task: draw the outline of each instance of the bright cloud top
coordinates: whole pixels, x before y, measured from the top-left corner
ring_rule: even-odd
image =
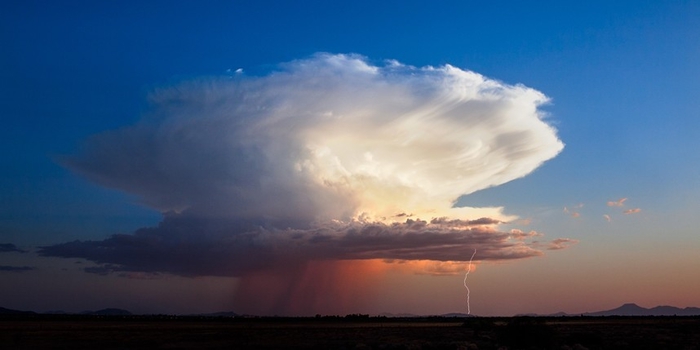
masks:
[[[246,246],[272,247],[283,242],[307,242],[297,250],[313,258],[360,258],[460,260],[462,248],[468,252],[469,237],[476,240],[482,258],[502,259],[540,255],[539,251],[492,228],[502,221],[514,219],[503,214],[500,208],[453,208],[457,197],[523,177],[560,152],[564,146],[538,108],[549,100],[542,93],[521,85],[509,85],[451,66],[417,68],[390,61],[380,67],[357,55],[318,54],[310,58],[282,64],[280,70],[261,77],[236,76],[195,81],[157,91],[151,95],[153,110],[136,125],[94,136],[86,144],[82,154],[65,160],[67,166],[100,184],[138,195],[146,205],[170,213],[158,228],[144,229],[120,241],[144,239],[149,244],[176,240],[217,242],[235,252]],[[119,236],[100,242],[77,242],[45,248],[43,254],[62,256],[83,256],[98,262],[130,265],[129,260],[80,252],[94,248],[95,244],[109,245],[111,254],[119,255]],[[461,223],[484,217],[490,226]],[[439,247],[445,248],[445,257],[439,258]]]
[[[451,66],[415,68],[394,62],[382,67],[373,66],[360,56],[320,54],[309,59],[283,64],[284,70],[259,78],[199,81],[156,92],[152,97],[155,112],[135,126],[99,135],[91,139],[83,155],[66,161],[70,167],[105,185],[139,195],[148,204],[163,211],[190,209],[202,214],[222,215],[226,217],[319,220],[356,218],[364,214],[373,219],[389,218],[403,212],[422,217],[451,216],[453,202],[461,195],[504,183],[524,176],[560,152],[563,146],[552,127],[543,121],[538,107],[548,100],[541,92],[519,85],[511,86]]]

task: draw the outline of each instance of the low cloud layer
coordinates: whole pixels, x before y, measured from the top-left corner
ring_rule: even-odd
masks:
[[[343,260],[366,259],[454,261],[467,261],[474,249],[478,249],[480,261],[517,259],[543,255],[524,239],[540,235],[534,232],[525,233],[521,231],[501,232],[491,227],[460,220],[434,219],[429,222],[409,219],[402,223],[362,222],[354,221],[346,223],[334,222],[311,229],[293,229],[259,228],[243,231],[229,226],[207,227],[208,223],[175,215],[167,217],[158,227],[141,229],[130,235],[115,235],[103,241],[76,241],[42,248],[41,254],[69,258],[78,257],[109,265],[101,268],[89,267],[87,271],[101,274],[120,271],[164,272],[186,276],[210,275],[239,276],[248,272],[272,269],[279,265],[302,264],[309,260]],[[563,241],[559,239],[551,243],[557,245]]]
[[[480,260],[517,259],[541,255],[538,244],[529,239],[540,234],[498,230],[499,225],[516,217],[505,215],[500,208],[454,208],[453,203],[462,195],[522,178],[563,149],[554,129],[544,121],[539,107],[549,100],[542,93],[521,85],[509,85],[451,66],[415,68],[392,61],[375,66],[362,56],[321,54],[280,65],[280,69],[263,77],[247,77],[243,74],[221,78],[202,79],[155,91],[151,96],[152,109],[138,124],[92,136],[79,154],[64,159],[62,164],[99,184],[137,195],[143,203],[164,213],[161,224],[97,241],[76,241],[41,248],[41,255],[87,259],[104,265],[92,272],[120,271],[166,273],[188,276],[213,275],[244,276],[254,271],[273,270],[277,266],[323,260],[392,259],[405,260],[466,261],[476,247]],[[555,239],[549,249],[562,249],[569,241]]]
[[[0,271],[11,272],[21,272],[30,271],[35,269],[35,267],[25,266],[14,266],[0,265]]]
[[[0,245],[0,253],[9,252],[15,252],[22,253],[26,253],[26,251],[18,248],[13,244],[9,243],[3,243],[1,244]]]

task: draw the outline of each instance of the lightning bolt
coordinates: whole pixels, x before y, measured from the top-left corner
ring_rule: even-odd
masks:
[[[470,290],[467,284],[467,279],[471,269],[472,265],[472,261],[476,253],[476,247],[469,261],[469,263],[467,271],[464,278],[464,287],[466,288],[467,292],[466,298],[467,310],[467,314],[471,314],[470,305]]]

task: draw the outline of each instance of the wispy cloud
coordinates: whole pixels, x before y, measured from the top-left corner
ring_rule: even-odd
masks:
[[[607,205],[611,207],[625,207],[625,202],[629,199],[627,198],[622,198],[617,201],[609,201],[608,200]],[[623,211],[623,214],[633,214],[638,213],[642,210],[639,208],[632,208]],[[609,223],[611,219],[612,218],[608,215],[604,215],[604,216]]]
[[[615,207],[620,207],[624,206],[625,200],[626,202],[628,198],[622,198],[616,201],[608,201],[607,204],[608,206]]]
[[[516,221],[515,224],[517,224],[523,226],[529,226],[532,222],[532,218],[524,218],[526,219],[521,219]]]
[[[581,215],[579,211],[579,209],[583,208],[585,204],[581,203],[571,207],[573,208],[564,207],[563,212],[574,218],[579,218]]]
[[[535,237],[544,235],[535,231],[524,232],[524,231],[517,229],[513,229],[509,232],[514,239],[521,240],[528,238],[529,238]]]
[[[564,249],[579,242],[579,241],[575,239],[565,238],[558,238],[549,242],[547,249],[550,250],[559,250]]]

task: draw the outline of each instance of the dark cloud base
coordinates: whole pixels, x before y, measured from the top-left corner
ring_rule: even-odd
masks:
[[[13,244],[9,243],[4,243],[0,244],[0,253],[9,252],[13,252],[26,253],[26,251],[18,248]]]
[[[479,260],[507,260],[528,258],[543,255],[540,242],[527,240],[521,231],[503,232],[494,228],[495,220],[487,218],[468,220],[433,219],[429,221],[412,218],[400,223],[363,222],[353,221],[348,223],[332,222],[309,228],[277,229],[278,225],[263,226],[248,222],[225,221],[193,218],[185,214],[168,214],[157,227],[142,228],[131,234],[118,234],[101,241],[74,241],[40,248],[39,254],[47,257],[80,258],[100,264],[100,267],[91,267],[89,272],[103,274],[114,272],[166,273],[183,276],[240,276],[257,271],[274,269],[278,266],[301,264],[314,260],[356,260],[361,259],[467,261],[476,248],[479,253]],[[549,248],[561,249],[567,241],[557,238]]]
[[[12,266],[0,265],[0,271],[9,272],[24,272],[33,270],[37,269],[35,267],[27,266]]]

